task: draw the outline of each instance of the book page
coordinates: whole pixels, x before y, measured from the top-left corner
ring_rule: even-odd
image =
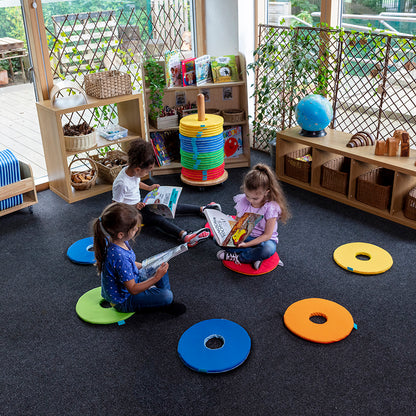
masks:
[[[148,208],[152,211],[167,218],[174,218],[178,202],[182,189],[181,187],[161,186],[158,188],[156,188],[147,194],[143,201]]]

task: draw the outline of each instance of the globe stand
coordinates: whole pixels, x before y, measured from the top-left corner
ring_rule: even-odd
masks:
[[[322,137],[326,135],[327,134],[325,130],[324,129],[316,131],[310,131],[302,129],[301,130],[299,134],[305,137]]]

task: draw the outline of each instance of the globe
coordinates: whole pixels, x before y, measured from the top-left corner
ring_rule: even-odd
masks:
[[[299,101],[295,110],[295,116],[298,123],[302,129],[300,133],[301,135],[311,137],[319,137],[327,135],[324,129],[331,123],[333,111],[330,102],[323,96],[315,94],[310,94]]]

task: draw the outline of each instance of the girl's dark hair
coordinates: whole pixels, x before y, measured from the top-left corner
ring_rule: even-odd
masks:
[[[94,251],[98,273],[101,273],[103,264],[106,256],[108,243],[108,236],[112,239],[116,239],[119,232],[126,234],[138,224],[140,230],[142,219],[140,212],[133,206],[116,202],[107,206],[103,211],[100,217],[95,220],[93,224],[94,244]]]
[[[268,198],[269,201],[274,201],[278,203],[281,209],[281,213],[280,220],[284,223],[291,217],[285,196],[278,180],[275,174],[269,166],[265,164],[259,163],[254,166],[246,175],[243,182],[242,191],[244,192],[245,190],[254,191],[260,188],[269,191]]]
[[[135,168],[145,169],[155,164],[155,158],[153,148],[151,143],[146,141],[142,139],[138,139],[131,142],[128,152],[128,162],[130,167]]]

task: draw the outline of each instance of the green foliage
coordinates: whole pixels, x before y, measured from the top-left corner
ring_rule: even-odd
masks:
[[[150,91],[149,98],[150,103],[149,108],[149,116],[151,119],[155,119],[160,116],[163,109],[163,100],[165,83],[163,67],[152,57],[148,57],[144,63],[145,76],[145,80],[146,86],[148,86]]]

